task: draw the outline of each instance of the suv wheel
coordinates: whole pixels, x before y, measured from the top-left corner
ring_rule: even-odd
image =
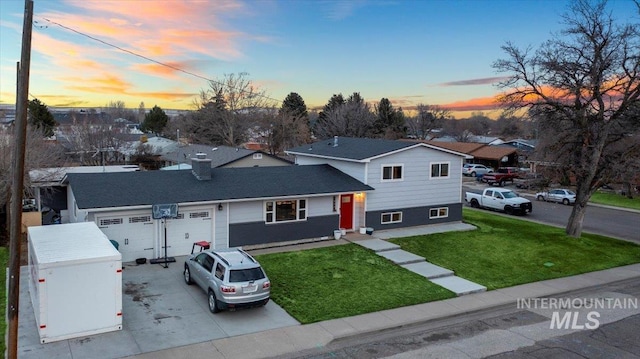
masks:
[[[193,283],[190,276],[190,272],[189,268],[187,264],[185,264],[184,273],[184,278],[185,282],[187,285],[191,285]]]
[[[216,313],[220,312],[220,310],[217,305],[217,301],[214,292],[211,290],[209,290],[208,293],[208,303],[209,309],[212,313]]]

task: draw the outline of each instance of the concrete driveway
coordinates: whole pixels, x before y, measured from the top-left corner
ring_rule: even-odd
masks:
[[[167,269],[163,264],[145,264],[125,263],[123,273],[123,330],[45,344],[40,344],[33,309],[28,291],[28,267],[21,267],[20,309],[19,313],[18,354],[22,359],[39,358],[117,358],[208,341],[277,328],[299,325],[298,322],[272,301],[263,307],[213,314],[208,311],[206,294],[196,285],[189,286],[185,284],[182,275],[185,257],[176,257],[177,262],[169,264]]]

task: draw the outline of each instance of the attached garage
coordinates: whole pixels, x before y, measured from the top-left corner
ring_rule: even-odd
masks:
[[[118,248],[122,255],[122,261],[125,262],[133,261],[137,258],[155,258],[154,254],[155,222],[152,218],[150,211],[142,211],[125,214],[96,215],[96,224],[109,239],[118,242]]]
[[[192,247],[194,242],[204,241],[211,242],[212,238],[213,228],[212,209],[187,209],[180,207],[178,211],[178,217],[174,219],[168,219],[166,223],[167,239],[167,256],[183,256],[191,253]],[[164,235],[161,233],[159,236],[161,252],[162,257],[164,254]],[[160,224],[161,232],[164,232],[164,228]]]

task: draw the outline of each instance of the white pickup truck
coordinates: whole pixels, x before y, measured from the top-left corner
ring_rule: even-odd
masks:
[[[465,193],[465,200],[471,207],[478,208],[485,208],[503,211],[508,214],[521,214],[523,215],[532,211],[532,203],[527,199],[519,196],[511,190],[502,188],[489,187],[483,190],[482,194],[469,192]]]

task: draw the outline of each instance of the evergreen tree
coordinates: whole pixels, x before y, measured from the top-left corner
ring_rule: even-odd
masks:
[[[55,120],[53,116],[45,104],[36,99],[29,101],[28,110],[28,123],[33,127],[41,131],[44,137],[51,137],[54,133],[54,129],[58,124]]]
[[[391,139],[396,139],[405,137],[407,130],[405,123],[405,118],[402,109],[394,109],[390,101],[386,98],[382,98],[376,108],[376,119],[373,125],[372,131],[374,137],[379,137]]]
[[[145,132],[152,132],[156,134],[161,133],[164,128],[167,124],[169,119],[168,115],[159,107],[156,105],[151,109],[149,113],[145,115],[144,123],[142,123],[141,130]]]

